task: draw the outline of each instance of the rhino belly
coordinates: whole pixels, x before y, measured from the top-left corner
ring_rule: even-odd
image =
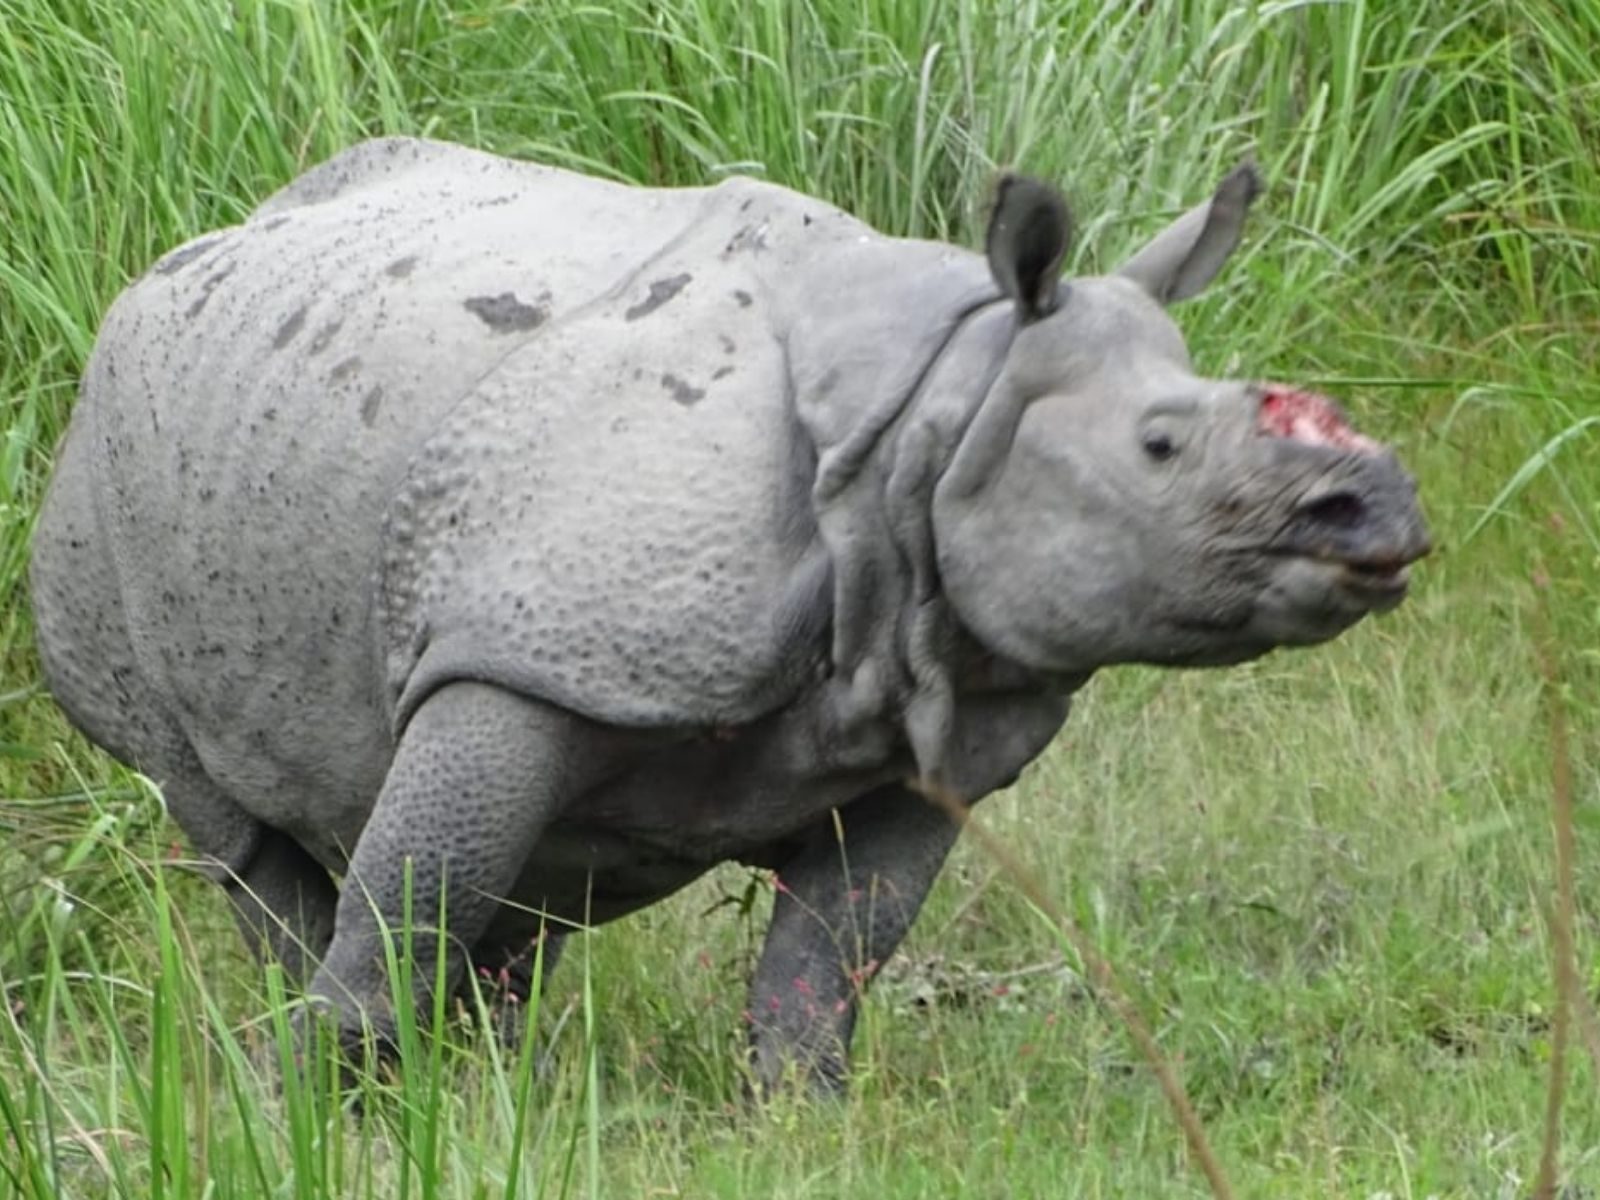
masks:
[[[663,775],[658,767],[637,773],[584,803],[585,812],[553,825],[540,840],[512,892],[513,903],[567,921],[597,924],[621,917],[665,898],[728,860],[775,869],[800,845],[800,838],[832,809],[844,806],[904,773],[886,769],[821,779],[725,778],[713,784],[697,769]],[[600,821],[592,809],[609,814]]]
[[[786,708],[739,728],[690,731],[644,755],[632,769],[576,802],[540,839],[514,891],[518,902],[579,920],[604,921],[655,902],[726,860],[776,868],[830,812],[912,772],[909,749],[891,721],[875,719],[845,721],[831,682],[806,691]]]
[[[656,901],[726,860],[777,869],[820,826],[830,828],[830,814],[886,786],[904,782],[917,774],[911,749],[898,723],[881,715],[854,714],[843,698],[847,687],[829,679],[807,690],[788,706],[753,723],[732,729],[704,731],[653,751],[632,770],[575,803],[538,844],[518,884],[519,902],[591,921],[609,919]],[[958,699],[951,738],[948,785],[971,802],[1007,785],[1046,748],[1068,714],[1071,694],[1082,681],[1072,678],[1050,686],[967,694]]]

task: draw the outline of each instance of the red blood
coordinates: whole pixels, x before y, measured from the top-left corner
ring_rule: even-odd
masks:
[[[1354,431],[1329,398],[1281,385],[1267,385],[1258,416],[1257,429],[1262,434],[1362,453],[1377,453],[1381,448],[1379,443]]]

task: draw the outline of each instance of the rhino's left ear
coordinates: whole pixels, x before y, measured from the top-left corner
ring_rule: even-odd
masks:
[[[1240,241],[1248,209],[1262,188],[1262,181],[1253,163],[1246,162],[1227,175],[1210,199],[1181,216],[1119,268],[1118,274],[1131,279],[1163,305],[1196,296],[1214,277]]]
[[[998,180],[995,201],[986,236],[986,252],[991,271],[1002,292],[1017,304],[1018,313],[1025,323],[1048,315],[1056,306],[1061,265],[1070,242],[1071,224],[1066,202],[1055,188],[1038,180],[1008,173]]]

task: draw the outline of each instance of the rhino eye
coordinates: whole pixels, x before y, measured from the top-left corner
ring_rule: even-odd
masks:
[[[1144,434],[1141,442],[1144,452],[1155,461],[1162,462],[1168,460],[1177,454],[1177,446],[1168,434],[1152,431]]]

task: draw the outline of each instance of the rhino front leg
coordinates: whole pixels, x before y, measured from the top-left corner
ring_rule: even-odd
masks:
[[[895,786],[879,790],[838,810],[842,842],[831,814],[810,833],[803,848],[778,868],[779,892],[750,995],[753,1066],[757,1088],[767,1094],[793,1074],[820,1092],[842,1092],[858,1000],[870,978],[902,941],[959,833],[955,825],[917,793]]]
[[[444,904],[447,985],[453,989],[461,977],[466,948],[475,944],[491,924],[501,896],[508,894],[539,835],[567,801],[594,782],[614,752],[613,739],[580,717],[492,686],[465,681],[441,688],[420,707],[404,733],[376,805],[356,845],[335,916],[333,941],[309,991],[337,1009],[341,1041],[358,1045],[367,1021],[381,1044],[393,1037],[393,1013],[384,955],[384,929],[397,938],[404,925],[407,864],[411,873],[411,960],[415,993],[409,1000],[421,1006],[429,997],[436,974],[440,902]]]

